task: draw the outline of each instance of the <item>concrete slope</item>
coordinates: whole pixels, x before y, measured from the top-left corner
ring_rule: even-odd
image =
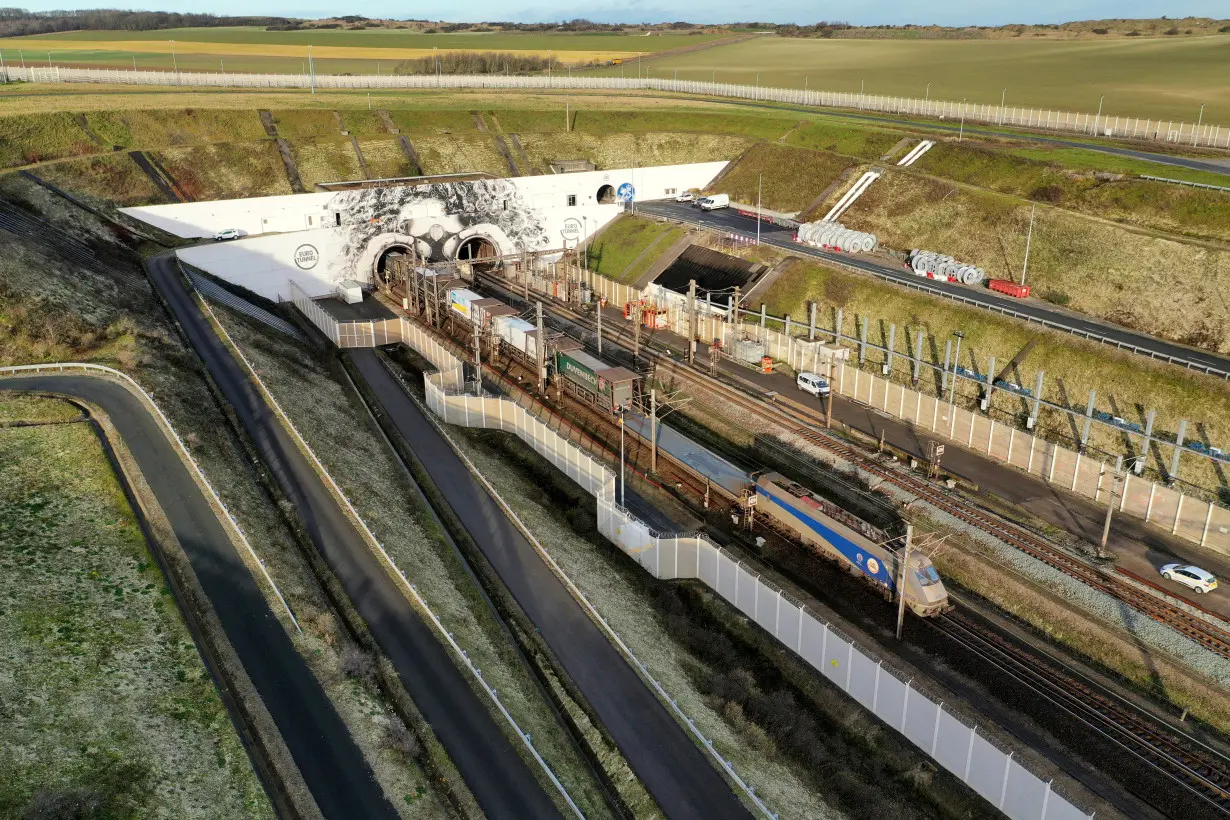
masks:
[[[751,816],[701,750],[690,739],[576,601],[520,531],[511,522],[379,360],[375,350],[351,350],[348,355],[399,432],[418,457],[460,521],[594,710],[636,773],[667,816],[673,820],[715,820],[719,818],[745,818]]]
[[[54,375],[0,381],[0,391],[38,390],[76,397],[102,408],[125,443],[166,516],[243,667],[273,719],[322,814],[332,820],[356,817],[394,819],[399,817],[382,792],[348,730],[277,619],[214,512],[162,430],[139,399],[116,383],[90,376]]]
[[[171,254],[164,254],[150,261],[151,276],[280,487],[297,512],[315,546],[331,568],[384,653],[394,665],[405,688],[438,737],[488,818],[559,817],[554,805],[426,623],[418,615],[315,472],[246,375],[208,325],[181,279]],[[363,817],[362,813],[350,812],[347,817]]]

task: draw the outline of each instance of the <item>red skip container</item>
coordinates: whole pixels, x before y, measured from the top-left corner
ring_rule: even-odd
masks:
[[[991,290],[1015,297],[1020,298],[1027,298],[1030,293],[1030,286],[1018,284],[1009,280],[997,279],[989,279],[988,286]]]

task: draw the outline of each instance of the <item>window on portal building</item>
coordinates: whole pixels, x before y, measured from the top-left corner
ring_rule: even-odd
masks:
[[[567,205],[571,207],[577,205],[577,195],[573,194],[569,194],[567,197]]]

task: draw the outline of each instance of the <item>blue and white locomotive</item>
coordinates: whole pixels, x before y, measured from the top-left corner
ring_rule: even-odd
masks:
[[[825,514],[819,502],[807,488],[777,473],[765,473],[755,481],[757,515],[770,518],[778,527],[787,530],[806,545],[837,562],[882,590],[887,597],[895,595],[901,572],[899,552],[873,542]],[[905,575],[905,601],[913,612],[921,616],[934,616],[950,609],[947,592],[930,559],[919,551],[911,551]]]

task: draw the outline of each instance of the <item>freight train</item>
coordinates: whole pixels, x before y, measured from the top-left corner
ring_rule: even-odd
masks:
[[[902,575],[899,552],[873,542],[820,511],[820,504],[806,488],[779,474],[770,472],[757,476],[755,483],[755,512],[761,520],[768,518],[774,525],[873,584],[889,597],[895,596]],[[919,616],[936,616],[951,609],[946,590],[930,559],[919,551],[911,551],[905,573],[905,602]]]
[[[583,351],[580,344],[571,340],[553,344],[554,349],[544,353],[544,361],[561,387],[582,400],[613,413],[631,409],[637,393],[639,375],[625,368],[611,365]],[[499,340],[504,348],[530,366],[537,366],[539,338],[537,327],[516,315],[516,310],[495,299],[483,297],[465,288],[453,288],[448,293],[450,310]]]

